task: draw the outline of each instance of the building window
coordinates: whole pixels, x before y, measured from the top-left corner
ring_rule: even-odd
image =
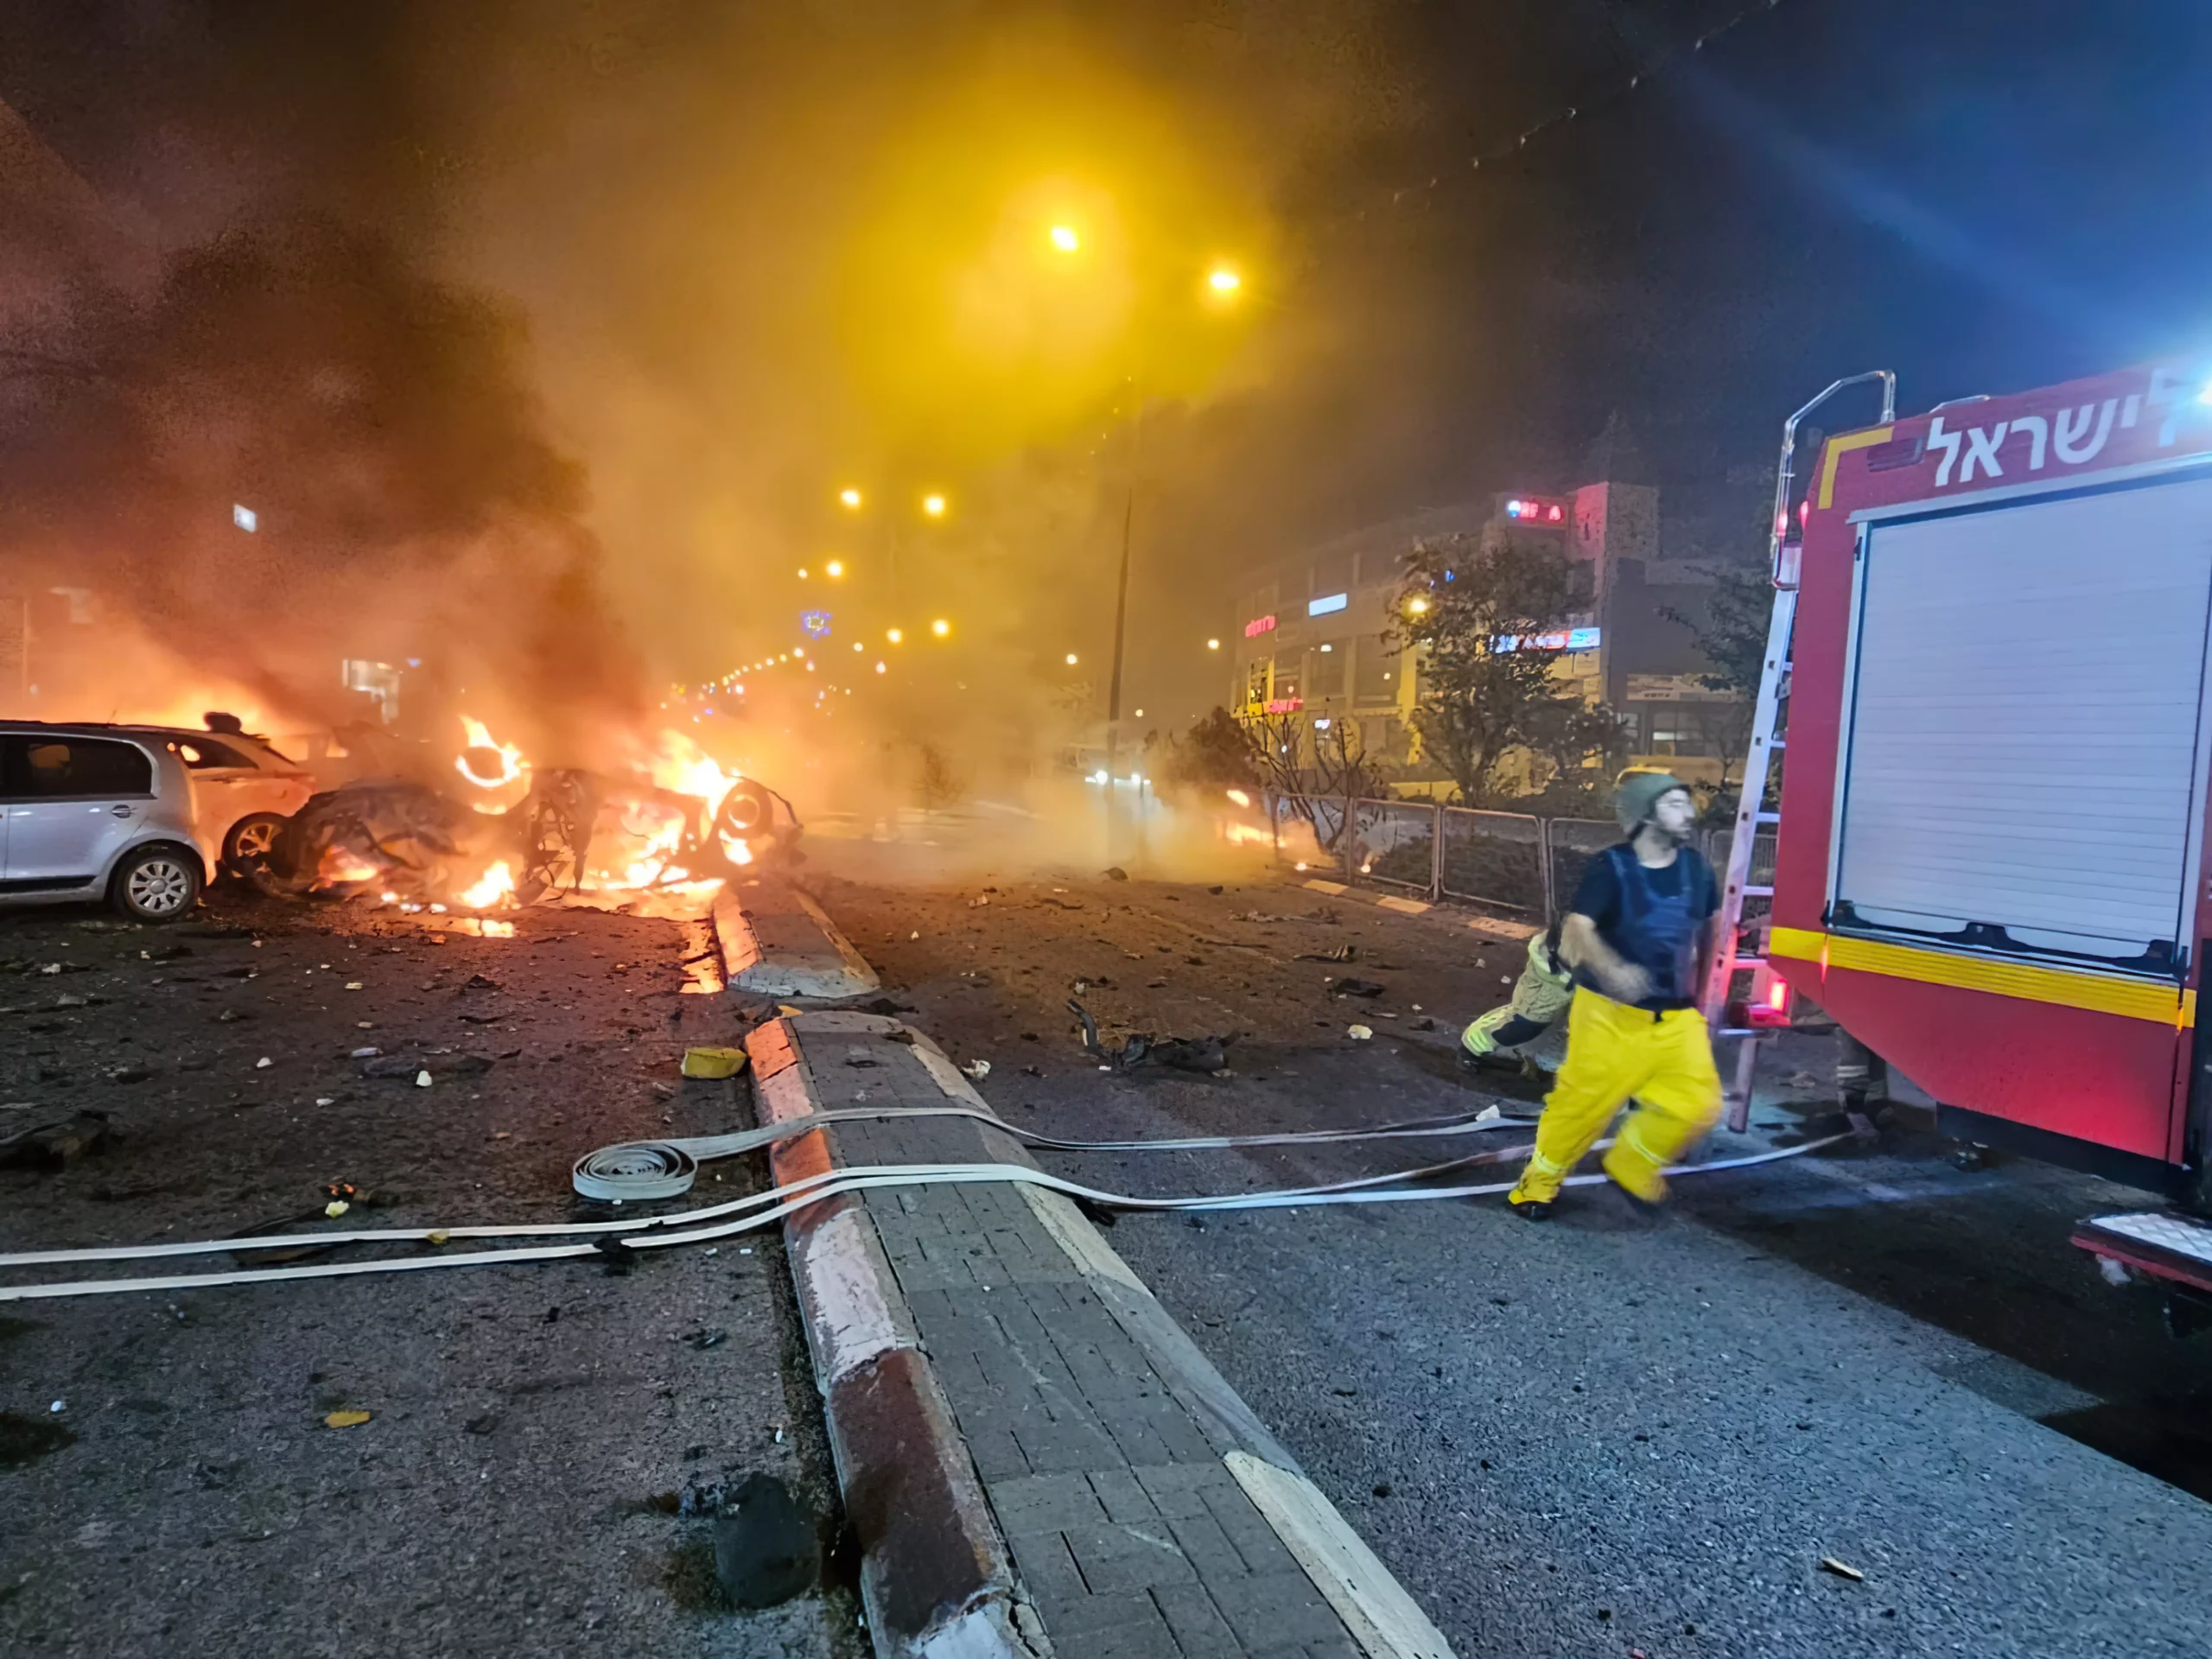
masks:
[[[1338,698],[1344,694],[1347,663],[1350,654],[1348,641],[1332,641],[1325,644],[1308,655],[1307,663],[1307,696],[1310,699]]]
[[[1400,662],[1399,654],[1389,649],[1382,635],[1361,635],[1354,643],[1353,686],[1355,701],[1363,703],[1395,702],[1397,695],[1397,672]]]

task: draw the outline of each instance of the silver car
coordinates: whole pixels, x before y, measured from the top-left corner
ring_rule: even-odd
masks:
[[[0,721],[0,906],[73,901],[105,897],[124,916],[162,923],[188,915],[213,867],[214,852],[198,836],[189,769],[171,734],[111,728]]]

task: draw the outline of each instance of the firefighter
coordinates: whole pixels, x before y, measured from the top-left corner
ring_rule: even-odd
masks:
[[[1709,865],[1689,843],[1696,810],[1687,786],[1669,774],[1642,772],[1625,775],[1617,791],[1616,811],[1627,839],[1595,857],[1586,872],[1562,926],[1561,950],[1576,978],[1565,1058],[1543,1108],[1529,1163],[1507,1200],[1524,1218],[1548,1218],[1563,1181],[1633,1096],[1637,1103],[1602,1162],[1605,1173],[1638,1206],[1656,1207],[1666,1196],[1663,1170],[1707,1132],[1720,1114],[1721,1090],[1704,1020],[1695,1007],[1696,976],[1718,908],[1718,887]]]
[[[1471,1074],[1484,1069],[1521,1071],[1532,1060],[1537,1046],[1567,1013],[1573,994],[1573,976],[1560,956],[1560,924],[1533,935],[1529,941],[1526,963],[1509,1001],[1480,1015],[1462,1033],[1461,1070]]]

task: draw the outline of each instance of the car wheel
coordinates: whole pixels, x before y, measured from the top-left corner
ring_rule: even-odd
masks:
[[[225,838],[222,852],[223,867],[233,875],[245,876],[257,862],[271,856],[289,820],[281,814],[257,813],[246,817],[231,829]]]
[[[198,896],[201,878],[196,858],[174,847],[154,845],[135,850],[125,857],[115,872],[110,888],[111,905],[121,914],[134,920],[166,924],[188,915]]]

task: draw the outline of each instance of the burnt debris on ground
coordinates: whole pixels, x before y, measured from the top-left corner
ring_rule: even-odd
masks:
[[[778,1238],[767,1234],[707,1251],[666,1252],[613,1279],[595,1262],[123,1295],[15,1309],[0,1320],[1,1649],[226,1656],[244,1627],[272,1649],[320,1652],[339,1636],[365,1650],[537,1653],[550,1628],[580,1630],[607,1654],[752,1650],[855,1659],[866,1647],[851,1587],[836,1582],[766,1611],[739,1614],[716,1580],[715,1519],[634,1507],[639,1493],[772,1477],[809,1516],[836,1514],[836,1488]],[[372,1249],[319,1244],[322,1231],[578,1217],[569,1169],[578,1153],[617,1141],[748,1127],[741,1084],[681,1077],[687,1046],[737,1042],[762,1005],[685,992],[683,924],[617,912],[546,906],[510,912],[512,936],[484,935],[467,918],[360,902],[299,906],[227,884],[190,923],[142,929],[63,909],[0,918],[0,1246],[18,1249],[291,1233],[281,1259],[353,1261]],[[717,1198],[749,1192],[762,1175],[735,1162],[702,1179]],[[770,1563],[731,1581],[760,1596],[798,1570]],[[733,1618],[760,1622],[754,1634],[710,1634]]]

